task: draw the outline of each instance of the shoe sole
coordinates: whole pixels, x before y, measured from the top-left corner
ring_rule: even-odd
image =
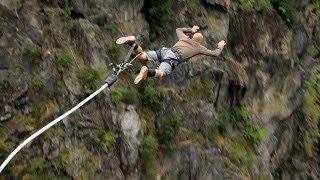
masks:
[[[142,79],[143,81],[143,75],[146,70],[147,70],[149,69],[145,66],[143,66],[140,71],[139,75],[135,78],[134,83],[134,84],[138,84]]]
[[[133,36],[128,36],[126,37],[121,37],[116,40],[116,44],[124,44],[129,41],[135,41],[135,37]]]

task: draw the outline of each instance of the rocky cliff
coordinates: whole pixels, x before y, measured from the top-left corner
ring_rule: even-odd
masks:
[[[127,35],[144,36],[142,47],[150,50],[172,45],[176,42],[175,28],[198,25],[205,38],[204,45],[214,49],[219,41],[224,38],[228,43],[222,55],[218,57],[199,56],[179,66],[171,75],[160,80],[149,79],[141,84],[134,85],[133,80],[142,63],[134,61],[134,67],[119,76],[117,83],[29,144],[14,158],[0,175],[1,179],[167,179],[320,179],[319,166],[320,66],[320,0],[263,0],[257,1],[231,0],[167,0],[161,1],[117,0],[0,0],[0,159],[1,163],[20,142],[74,106],[98,88],[112,71],[108,66],[109,62],[120,64],[129,48],[114,44],[118,37]],[[151,67],[156,65],[147,63]]]

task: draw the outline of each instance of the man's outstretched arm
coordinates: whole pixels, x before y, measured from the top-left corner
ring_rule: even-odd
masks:
[[[221,53],[223,49],[226,44],[227,43],[223,40],[222,40],[218,43],[218,47],[216,49],[212,50],[209,49],[203,46],[200,47],[202,47],[200,53],[205,55],[212,56],[219,56]]]
[[[191,28],[177,28],[176,31],[177,36],[179,40],[183,38],[189,38],[188,36],[183,33],[186,32],[190,32],[194,33],[198,31],[199,27],[198,26],[194,26]]]

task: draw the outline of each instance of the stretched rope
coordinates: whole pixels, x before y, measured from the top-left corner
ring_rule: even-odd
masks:
[[[99,89],[93,93],[88,97],[81,102],[70,110],[54,120],[39,130],[21,143],[6,159],[2,164],[0,167],[0,174],[6,166],[17,153],[27,144],[51,127],[60,121],[68,116],[76,110],[78,109],[86,103],[97,95],[107,87],[108,87],[108,84],[106,82],[104,85],[99,88],[101,89]],[[132,65],[131,63],[139,56],[144,52],[141,52],[132,59],[128,64]],[[121,71],[120,71],[116,74],[118,75]]]
[[[0,174],[6,166],[10,161],[23,147],[34,139],[41,134],[54,125],[69,115],[82,106],[90,100],[97,95],[107,87],[108,87],[108,84],[106,83],[88,97],[81,102],[70,110],[59,117],[39,130],[35,133],[20,144],[6,159],[2,164],[0,167]]]

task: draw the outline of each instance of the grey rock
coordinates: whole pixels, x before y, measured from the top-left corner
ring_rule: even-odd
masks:
[[[308,43],[308,36],[306,32],[302,29],[295,32],[293,39],[294,42],[293,43],[294,47],[297,52],[298,56],[302,56],[304,51],[306,50]]]
[[[12,114],[8,113],[0,117],[0,122],[4,122],[9,120],[13,117]]]
[[[300,161],[302,160],[294,159],[292,161],[293,166],[295,167],[298,172],[301,171],[299,172],[304,171],[308,168],[306,168],[306,164],[303,162]]]
[[[199,25],[205,38],[203,44],[210,49],[215,48],[219,40],[223,39],[227,40],[227,45],[221,57],[198,57],[181,65],[169,76],[155,84],[165,86],[166,91],[161,110],[152,113],[154,128],[145,130],[144,123],[133,105],[113,105],[110,96],[93,100],[80,109],[76,114],[63,121],[64,125],[54,129],[55,137],[40,139],[41,144],[37,143],[28,146],[37,151],[25,151],[23,161],[18,156],[19,166],[9,167],[8,174],[12,172],[23,179],[29,171],[25,166],[30,164],[30,158],[43,153],[47,160],[54,159],[60,153],[65,152],[67,178],[80,179],[139,179],[143,177],[140,166],[139,147],[140,139],[145,131],[157,136],[159,131],[158,121],[168,112],[182,111],[184,115],[183,122],[174,142],[178,146],[171,154],[162,152],[157,156],[159,164],[156,168],[157,178],[179,179],[253,179],[261,177],[272,178],[269,173],[287,162],[289,156],[293,161],[285,166],[289,173],[284,172],[282,179],[304,179],[313,172],[317,172],[318,168],[310,163],[313,158],[300,160],[304,153],[300,143],[295,142],[301,139],[297,131],[306,125],[301,118],[295,118],[295,113],[302,104],[309,72],[314,60],[305,54],[305,50],[319,21],[317,16],[307,11],[306,5],[312,1],[299,0],[293,5],[304,11],[303,28],[293,29],[287,26],[276,9],[270,13],[260,13],[252,12],[240,13],[232,11],[239,2],[227,0],[201,0],[199,17],[187,17],[186,12],[193,0],[174,1],[176,15],[171,24],[172,28]],[[21,8],[18,8],[19,20],[14,9],[8,0],[0,0],[0,79],[7,78],[17,83],[17,87],[12,97],[0,97],[1,124],[8,125],[6,141],[31,133],[34,129],[22,118],[32,117],[31,104],[47,102],[46,88],[43,92],[34,92],[31,85],[33,76],[38,74],[45,78],[45,87],[58,82],[58,95],[50,100],[57,102],[62,109],[68,109],[89,93],[78,82],[76,71],[86,66],[93,68],[104,76],[110,72],[105,65],[118,60],[110,58],[106,51],[106,46],[120,36],[129,35],[136,35],[143,32],[147,36],[150,28],[141,11],[145,1],[137,0],[69,0],[69,5],[73,8],[71,16],[61,14],[64,10],[64,1],[53,3],[35,0],[21,1]],[[252,114],[252,121],[268,127],[269,133],[260,146],[253,147],[257,158],[252,167],[248,168],[237,162],[231,160],[223,145],[219,147],[213,142],[209,140],[211,123],[217,115],[217,109],[229,107],[229,83],[248,90],[241,102]],[[121,134],[114,148],[107,152],[100,152],[96,146],[87,141],[106,131],[113,131]],[[40,65],[35,66],[22,57],[24,48],[29,46],[52,50],[50,56],[43,56]],[[202,87],[203,74],[209,75],[208,97],[202,99],[186,100],[185,95],[194,88]],[[143,46],[146,50],[173,44],[177,39],[174,29],[168,36],[158,36],[156,42],[149,42],[148,38]],[[61,51],[67,51],[73,57],[69,66],[63,73],[57,72],[58,56]],[[119,77],[119,84],[132,80],[127,75]],[[233,66],[221,60],[228,60],[233,58],[240,66]],[[229,136],[240,135],[231,126]],[[228,142],[228,137],[221,140],[225,146]],[[11,179],[6,176],[0,175],[0,179]],[[103,29],[104,24],[108,26],[108,30]],[[10,123],[14,119],[19,121]],[[48,166],[48,171],[53,169]],[[64,82],[60,82],[61,76]]]
[[[127,139],[134,143],[136,143],[138,140],[138,134],[140,130],[141,126],[141,122],[140,121],[139,116],[135,110],[135,106],[131,105],[129,105],[126,111],[121,118],[121,128],[124,135]]]
[[[11,60],[10,56],[0,50],[0,70],[7,69],[9,69],[11,66],[12,58]]]
[[[228,0],[206,0],[207,3],[213,5],[213,6],[218,5],[225,7],[227,9],[229,9],[230,3],[232,1]]]
[[[48,141],[44,141],[42,148],[44,154],[47,155],[49,154],[50,142]]]
[[[121,159],[123,163],[125,171],[131,171],[135,169],[138,162],[139,154],[139,138],[138,136],[142,125],[141,124],[139,116],[135,110],[135,106],[131,105],[129,105],[124,113],[125,114],[120,115],[120,119],[121,129],[124,136],[123,141],[121,144]]]

